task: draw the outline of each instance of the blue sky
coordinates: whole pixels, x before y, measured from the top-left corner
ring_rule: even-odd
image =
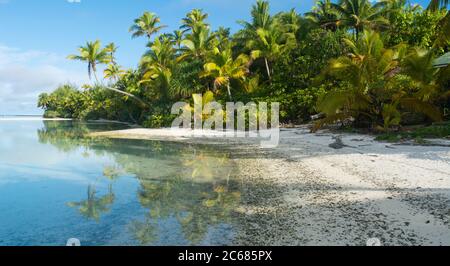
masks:
[[[134,67],[145,50],[145,39],[131,39],[128,29],[132,23],[133,19],[141,15],[146,10],[157,13],[161,17],[162,23],[169,26],[165,31],[172,31],[179,26],[181,18],[193,8],[201,8],[210,15],[209,20],[213,28],[223,25],[236,30],[240,28],[236,21],[249,18],[251,6],[256,0],[38,0],[0,0],[0,114],[39,114],[40,110],[35,107],[37,94],[44,91],[51,91],[59,84],[69,81],[79,84],[88,82],[85,64],[65,60],[66,55],[76,52],[76,48],[88,40],[100,39],[103,43],[114,42],[120,47],[117,55],[119,63],[125,67]],[[294,8],[301,13],[308,11],[314,4],[315,0],[270,0],[273,13]],[[422,0],[416,2],[424,4],[429,1]]]

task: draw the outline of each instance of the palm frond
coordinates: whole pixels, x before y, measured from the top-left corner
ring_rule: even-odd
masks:
[[[422,101],[418,99],[414,98],[405,98],[400,100],[400,105],[404,108],[411,111],[425,114],[427,116],[434,121],[438,122],[442,121],[442,114],[440,110],[436,107],[430,103]]]

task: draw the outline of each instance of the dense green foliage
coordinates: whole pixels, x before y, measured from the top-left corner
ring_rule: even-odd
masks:
[[[96,85],[85,85],[83,91],[70,85],[63,85],[51,94],[42,94],[39,98],[39,106],[43,108],[47,117],[68,117],[78,119],[109,119],[135,123],[150,127],[169,126],[173,118],[170,114],[170,107],[177,101],[192,102],[192,94],[211,91],[218,102],[233,101],[254,101],[279,102],[281,109],[281,121],[297,123],[309,120],[311,115],[320,114],[323,118],[316,123],[316,129],[326,124],[343,123],[378,130],[389,130],[405,124],[444,120],[444,108],[449,108],[450,67],[434,68],[433,63],[436,58],[450,49],[450,17],[445,7],[448,1],[431,1],[428,10],[416,5],[411,7],[405,0],[379,1],[375,4],[367,0],[318,1],[314,9],[302,16],[293,10],[272,15],[267,1],[258,0],[252,8],[250,21],[238,21],[243,28],[232,35],[228,28],[211,29],[207,15],[202,10],[194,9],[183,18],[181,28],[171,33],[159,33],[164,27],[156,14],[147,12],[135,20],[130,30],[133,36],[148,38],[147,50],[143,55],[136,70],[123,71],[116,61],[114,55],[117,49],[113,43],[102,48],[100,41],[90,42],[79,48],[79,55],[73,55],[68,58],[87,62],[90,77],[95,76]],[[109,83],[105,84],[96,79],[98,64],[105,64],[104,77]]]

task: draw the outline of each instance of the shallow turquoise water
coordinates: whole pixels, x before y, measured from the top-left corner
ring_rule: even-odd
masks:
[[[83,123],[64,121],[0,121],[0,246],[64,245],[69,238],[78,238],[83,245],[226,245],[232,243],[236,230],[233,212],[241,197],[239,183],[234,179],[235,167],[226,152],[219,152],[210,147],[185,145],[165,142],[114,140],[83,138],[83,134],[91,131],[117,129],[121,127],[113,124]]]

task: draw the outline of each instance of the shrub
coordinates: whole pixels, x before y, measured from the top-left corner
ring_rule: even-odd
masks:
[[[56,111],[46,110],[44,113],[43,117],[46,118],[61,118],[62,116]]]
[[[317,87],[312,87],[304,89],[299,89],[291,93],[285,94],[280,94],[275,96],[258,98],[256,99],[259,103],[261,101],[270,103],[273,102],[280,102],[280,122],[295,122],[293,123],[308,121],[311,115],[316,113],[316,103],[319,98],[326,93],[327,89],[327,85],[324,84]]]
[[[153,114],[148,117],[148,119],[143,122],[142,125],[147,128],[157,128],[170,127],[173,121],[176,117],[175,115],[159,114]]]

